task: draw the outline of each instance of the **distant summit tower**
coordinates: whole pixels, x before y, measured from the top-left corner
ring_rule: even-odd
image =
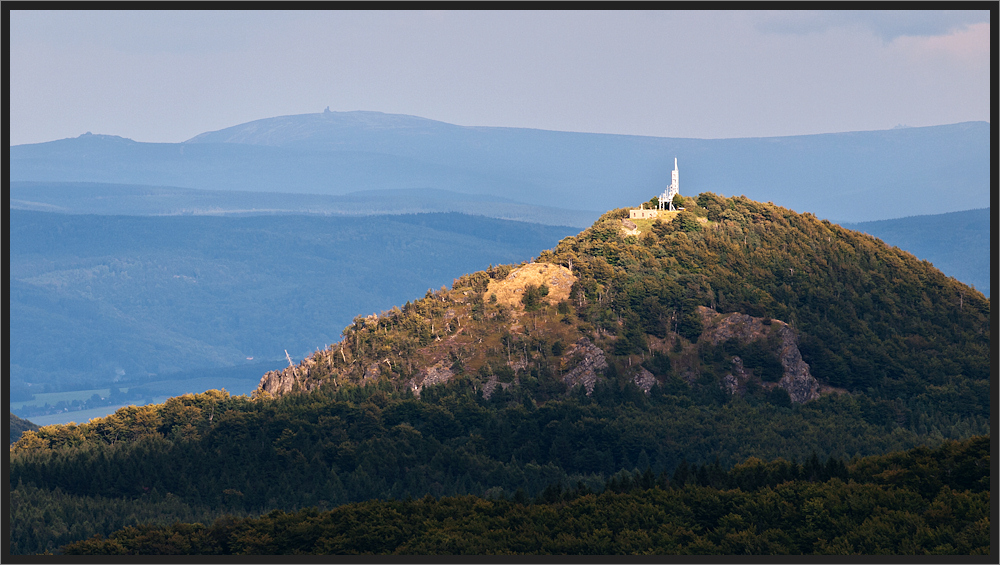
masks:
[[[679,174],[677,162],[677,158],[675,156],[675,166],[672,172],[670,185],[664,193],[658,197],[659,205],[659,209],[664,210],[674,210],[673,199],[679,192]]]
[[[671,183],[664,193],[656,197],[658,201],[657,207],[647,209],[644,204],[638,209],[629,209],[629,219],[654,219],[660,217],[660,211],[674,211],[673,198],[679,194],[679,174],[676,156],[674,166],[671,177]],[[636,228],[628,228],[631,230]],[[636,235],[631,233],[629,235]]]

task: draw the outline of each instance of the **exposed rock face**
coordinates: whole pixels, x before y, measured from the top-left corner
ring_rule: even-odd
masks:
[[[441,360],[433,365],[423,368],[417,373],[416,377],[410,380],[409,385],[414,392],[415,396],[419,397],[421,391],[425,386],[447,382],[454,376],[454,372],[447,366],[445,360]]]
[[[603,350],[594,345],[588,338],[583,337],[568,349],[564,356],[564,366],[574,366],[574,368],[563,375],[562,380],[571,388],[581,383],[589,396],[592,392],[598,376],[595,372],[608,367]]]
[[[802,360],[800,352],[797,347],[796,337],[792,329],[785,325],[778,330],[781,338],[781,349],[779,353],[779,358],[784,370],[783,377],[778,381],[778,386],[786,390],[793,402],[800,403],[820,397],[820,386],[818,381],[810,375],[808,365]]]
[[[443,359],[432,366],[424,368],[418,373],[418,377],[422,386],[437,384],[446,382],[452,378],[454,374]]]
[[[258,386],[258,390],[274,396],[280,396],[291,392],[300,391],[309,392],[319,387],[320,381],[310,377],[311,370],[317,362],[310,357],[304,360],[296,367],[288,367],[279,371],[270,371],[264,374]]]
[[[633,378],[633,382],[645,393],[648,394],[653,385],[657,384],[657,381],[652,373],[643,367],[640,366]]]
[[[499,383],[496,375],[491,375],[488,379],[483,385],[482,391],[484,399],[489,400],[493,392]]]
[[[771,332],[776,332],[778,348],[775,352],[779,359],[783,369],[783,376],[775,385],[787,391],[792,402],[800,403],[820,397],[820,384],[809,372],[808,364],[803,361],[797,346],[797,338],[793,329],[780,320],[768,320],[739,313],[720,315],[717,311],[700,305],[698,309],[704,328],[699,341],[710,341],[714,346],[733,338],[744,344],[753,341],[767,339]],[[741,359],[733,357],[733,371],[722,378],[722,386],[731,393],[744,393],[745,384],[750,377],[745,371]]]
[[[636,224],[629,219],[622,218],[622,224],[621,231],[626,235],[639,235],[638,225]]]
[[[731,361],[732,363],[732,372],[725,375],[722,379],[722,385],[724,389],[731,394],[743,394],[745,391],[745,386],[750,377],[744,369],[742,359],[738,356],[734,356]]]
[[[758,318],[736,312],[723,315],[712,309],[702,306],[698,306],[698,312],[701,318],[704,329],[699,341],[709,340],[714,346],[731,339],[735,339],[741,343],[747,343],[759,339],[766,338],[771,326],[764,324],[764,318]],[[779,325],[784,323],[778,321]]]
[[[731,394],[745,394],[750,383],[766,389],[780,387],[787,392],[792,402],[801,403],[817,398],[824,389],[811,374],[798,349],[795,331],[783,321],[756,317],[736,312],[723,314],[707,307],[698,307],[704,329],[695,344],[688,344],[676,350],[671,362],[677,373],[692,384],[702,372],[697,345],[707,343],[717,346],[731,339],[744,344],[756,342],[763,344],[775,355],[782,368],[781,378],[776,382],[760,382],[760,376],[745,367],[740,357],[730,358],[731,368],[721,379],[720,386]],[[369,357],[360,366],[348,361],[342,348],[306,358],[296,366],[266,373],[260,380],[259,393],[274,396],[315,390],[326,380],[338,385],[341,380],[362,384],[376,381],[386,374],[394,374],[387,358],[377,362]],[[407,362],[406,366],[417,370],[407,384],[417,397],[425,386],[449,382],[453,379],[452,360],[469,358],[467,347],[476,348],[472,343],[456,341],[463,330],[459,327],[461,312],[457,306],[444,311],[444,317],[458,328],[455,333],[432,343],[418,351],[416,363]],[[581,384],[588,395],[592,394],[597,381],[608,364],[604,351],[585,336],[569,346],[561,357],[562,380],[570,389]],[[514,271],[502,282],[508,285],[492,287],[512,300],[519,296],[513,284],[521,285],[529,278],[550,284],[550,296],[568,292],[574,279],[567,268],[555,265],[533,263]],[[647,394],[658,381],[649,370],[637,365],[625,375]],[[529,367],[532,361],[530,356],[516,353],[507,359],[507,365],[516,375]],[[482,385],[484,397],[489,398],[499,386],[505,389],[519,382],[501,383],[493,375]],[[335,360],[348,365],[343,374],[333,369]],[[665,343],[654,344],[657,351],[666,351]],[[599,339],[609,336],[598,330]],[[519,326],[511,325],[512,333]]]

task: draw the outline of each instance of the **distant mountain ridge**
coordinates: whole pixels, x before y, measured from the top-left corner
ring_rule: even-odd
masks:
[[[80,214],[125,215],[233,215],[312,214],[334,216],[367,216],[389,214],[441,213],[454,212],[500,219],[582,228],[591,224],[599,215],[595,212],[531,205],[496,196],[481,194],[468,194],[430,188],[370,190],[337,195],[211,190],[163,186],[129,185],[104,183],[15,181],[11,183],[10,209]]]
[[[530,205],[597,211],[615,207],[623,200],[637,201],[663,189],[676,156],[680,162],[682,194],[706,192],[739,193],[845,223],[984,207],[989,205],[990,167],[990,123],[972,122],[940,126],[785,137],[705,140],[562,132],[516,128],[466,127],[416,117],[368,112],[326,112],[264,119],[198,135],[184,143],[154,144],[96,135],[10,148],[12,181],[98,182],[266,192],[290,192],[334,195],[367,190],[426,188],[506,197]],[[948,189],[948,199],[938,198],[943,188]]]
[[[288,115],[261,119],[214,131],[205,132],[190,139],[185,143],[231,143],[279,146],[306,146],[315,148],[317,144],[346,142],[355,148],[357,144],[357,136],[391,130],[402,135],[426,135],[430,133],[457,133],[480,129],[509,129],[505,128],[469,128],[417,116],[369,111],[349,111],[345,112],[326,112],[315,114]],[[380,138],[373,136],[370,140],[382,142]],[[320,129],[315,126],[322,123]]]

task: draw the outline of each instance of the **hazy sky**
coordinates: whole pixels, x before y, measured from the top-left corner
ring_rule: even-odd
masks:
[[[990,12],[919,11],[915,12],[610,12],[584,11],[304,12],[13,11],[10,20],[10,143],[23,144],[76,136],[87,131],[125,136],[140,141],[179,142],[200,133],[266,117],[323,111],[371,110],[415,115],[462,125],[507,126],[574,131],[705,138],[790,135],[990,120]]]

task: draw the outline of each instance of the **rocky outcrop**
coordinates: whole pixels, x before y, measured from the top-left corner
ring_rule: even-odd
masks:
[[[699,341],[709,341],[713,345],[717,345],[730,339],[735,339],[741,343],[747,343],[760,339],[766,338],[770,329],[770,324],[765,324],[765,319],[747,315],[737,312],[721,315],[715,310],[702,306],[697,307],[704,328]],[[767,320],[771,322],[784,323],[779,321]]]
[[[643,367],[640,366],[633,377],[633,381],[636,386],[641,389],[644,393],[648,394],[652,387],[657,381],[654,375],[649,371]]]
[[[629,219],[623,218],[621,230],[624,235],[630,235],[634,236],[640,233],[637,225]]]
[[[280,396],[292,392],[309,392],[317,388],[320,384],[319,380],[311,377],[311,371],[316,363],[312,358],[307,358],[297,366],[291,366],[279,371],[269,371],[263,375],[255,393],[263,392],[275,396]]]
[[[738,356],[734,356],[731,361],[732,365],[732,371],[726,374],[722,379],[722,386],[729,394],[745,394],[746,383],[750,380],[750,376],[745,370],[743,366],[742,359]]]
[[[736,312],[723,315],[712,309],[699,305],[698,310],[704,329],[698,341],[707,341],[715,345],[734,339],[743,344],[758,340],[767,340],[773,333],[778,345],[775,352],[783,368],[783,375],[776,385],[786,391],[793,402],[802,403],[820,397],[820,383],[809,373],[809,367],[802,358],[797,346],[797,337],[793,329],[783,321],[756,317]],[[733,357],[733,371],[722,378],[721,386],[733,394],[743,394],[746,382],[752,377],[744,370],[741,358]]]
[[[431,366],[421,369],[418,373],[419,383],[424,386],[442,383],[446,382],[451,379],[454,375],[453,371],[447,366],[444,359]]]
[[[577,385],[583,385],[588,395],[590,395],[598,378],[597,371],[602,370],[608,366],[605,357],[604,352],[584,336],[568,349],[563,356],[563,367],[573,366],[571,370],[563,375],[562,380],[571,388]]]
[[[410,380],[409,385],[415,396],[419,397],[421,390],[426,386],[447,382],[454,377],[454,373],[446,364],[446,360],[441,360],[430,366],[422,368],[413,379]]]
[[[779,358],[784,370],[783,377],[778,381],[778,386],[786,390],[793,403],[800,403],[820,397],[820,383],[810,374],[808,365],[803,360],[797,346],[797,339],[792,329],[784,324],[778,331],[781,338],[781,349],[779,353]]]

